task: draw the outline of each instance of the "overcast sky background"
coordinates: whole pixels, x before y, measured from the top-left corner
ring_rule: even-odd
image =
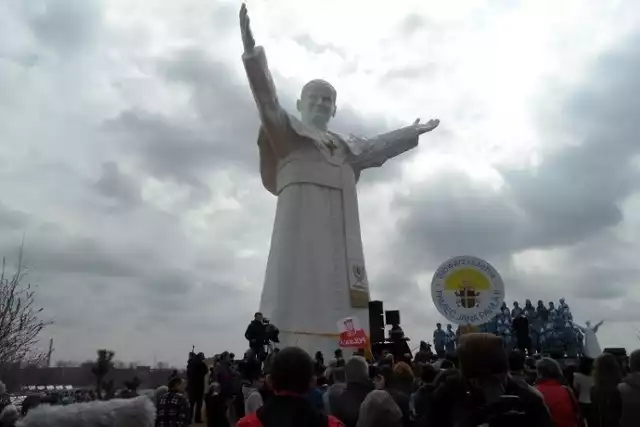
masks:
[[[414,341],[430,337],[438,315],[430,299],[430,280],[436,266],[450,256],[468,254],[487,259],[502,273],[509,301],[567,299],[578,321],[606,319],[599,335],[602,346],[640,347],[636,331],[640,324],[640,140],[640,3],[634,0],[413,1],[251,0],[248,5],[257,42],[265,47],[282,102],[291,109],[303,83],[315,77],[332,81],[339,92],[335,130],[371,135],[421,118],[440,117],[442,126],[421,138],[420,147],[376,171],[366,171],[359,184],[362,231],[373,297],[401,310],[403,325]],[[182,363],[192,345],[208,354],[245,350],[244,329],[258,305],[276,201],[260,184],[257,162],[257,113],[243,72],[238,24],[239,1],[207,0],[3,0],[0,9],[0,250],[14,262],[23,232],[30,282],[38,287],[38,301],[56,322],[41,338],[55,337],[55,359],[83,361],[94,357],[96,348],[111,348],[125,361]]]

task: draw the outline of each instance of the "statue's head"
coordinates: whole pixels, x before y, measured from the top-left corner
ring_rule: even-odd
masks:
[[[337,92],[331,84],[323,80],[315,79],[305,84],[302,89],[300,98],[297,102],[297,108],[301,115],[302,121],[313,125],[320,128],[326,128],[327,124],[336,113],[336,106]]]
[[[561,305],[565,304],[565,300],[564,298],[560,298],[560,299],[559,301]]]

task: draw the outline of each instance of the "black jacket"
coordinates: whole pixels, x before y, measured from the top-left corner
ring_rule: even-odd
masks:
[[[503,397],[496,405],[487,405],[477,396],[470,392],[460,374],[456,374],[447,378],[433,393],[426,419],[421,420],[421,425],[442,427],[465,426],[473,427],[487,423],[491,426],[514,425],[521,427],[550,427],[554,426],[548,409],[542,397],[533,389],[527,385],[508,379]]]
[[[204,379],[208,372],[208,368],[206,364],[203,360],[196,358],[188,360],[187,369],[187,382],[188,392],[190,396],[203,396],[205,386],[204,383]]]
[[[253,320],[248,326],[245,333],[245,338],[252,343],[260,344],[260,343],[264,342],[266,333],[266,327],[261,321]]]

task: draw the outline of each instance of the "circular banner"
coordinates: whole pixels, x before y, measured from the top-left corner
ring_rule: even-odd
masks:
[[[491,320],[499,313],[504,297],[504,284],[497,270],[486,261],[472,256],[460,256],[449,259],[439,266],[434,275],[431,286],[432,299],[439,312],[448,320],[459,325],[481,325]]]

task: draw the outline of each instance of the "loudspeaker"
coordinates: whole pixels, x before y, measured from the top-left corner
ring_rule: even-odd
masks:
[[[369,317],[370,335],[370,339],[372,343],[383,342],[385,341],[384,326],[383,305],[383,301],[369,301]]]
[[[386,311],[385,314],[386,325],[400,325],[400,315],[399,310],[389,310],[391,311]]]

